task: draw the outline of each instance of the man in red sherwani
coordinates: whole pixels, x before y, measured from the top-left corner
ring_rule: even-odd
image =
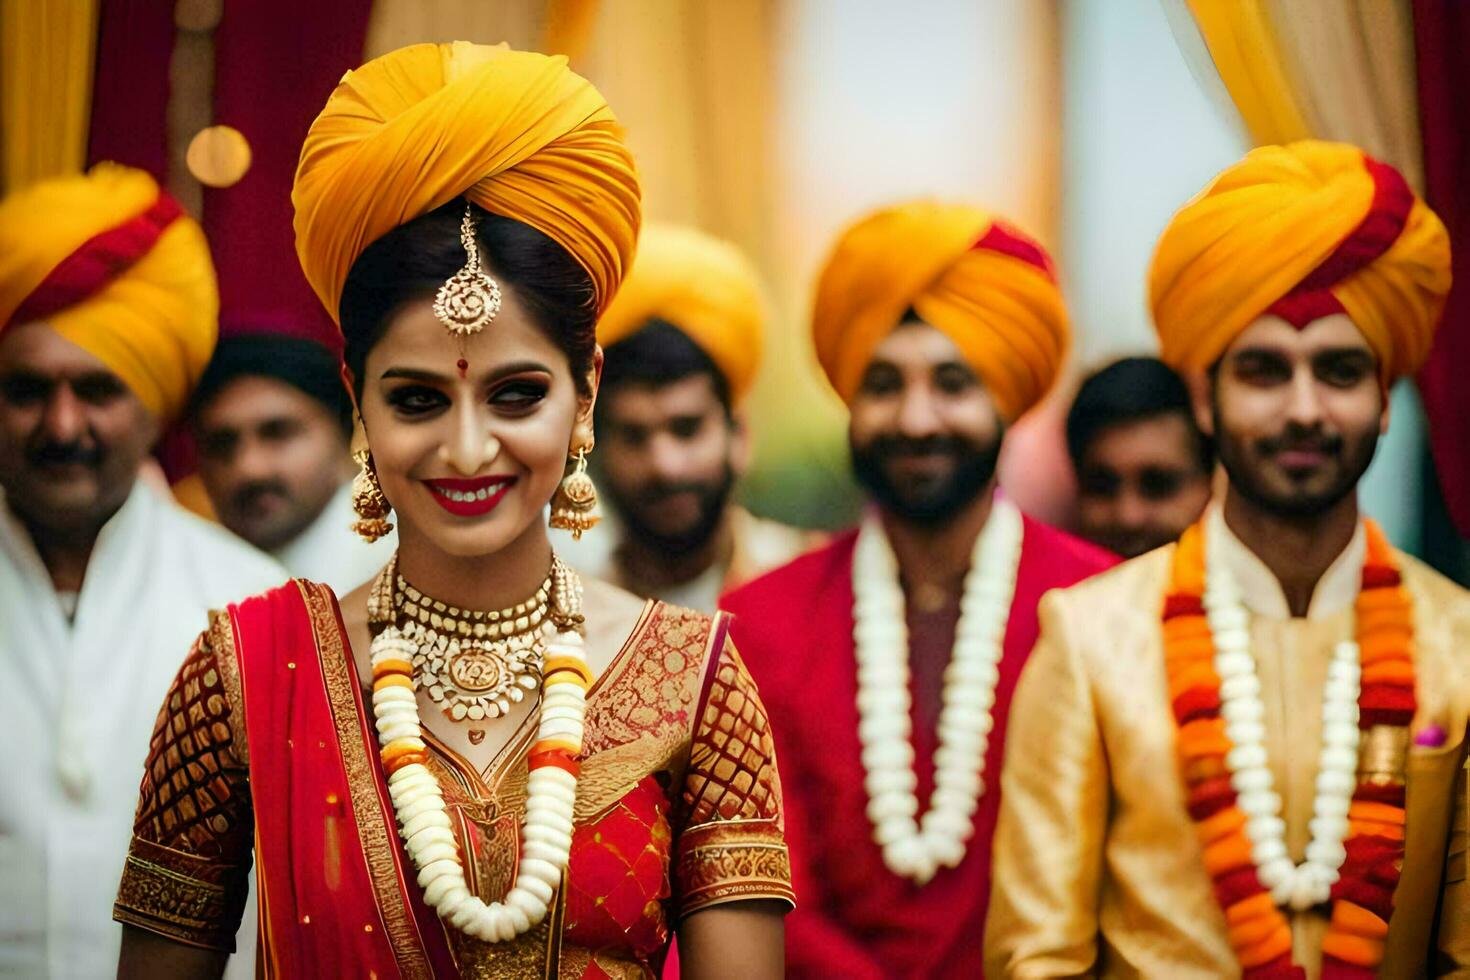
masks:
[[[1046,590],[1068,586],[1111,565],[1112,556],[1026,517],[996,491],[995,466],[1005,429],[1047,393],[1065,353],[1069,329],[1051,263],[1041,247],[1004,222],[970,207],[918,202],[880,211],[846,230],[821,276],[813,319],[817,354],[832,385],[849,406],[853,469],[876,503],[859,529],[734,592],[721,605],[738,616],[734,630],[770,713],[782,777],[798,907],[787,919],[787,966],[790,977],[979,977],[990,881],[990,853],[1008,708],[1017,678],[1037,635],[1036,606]]]

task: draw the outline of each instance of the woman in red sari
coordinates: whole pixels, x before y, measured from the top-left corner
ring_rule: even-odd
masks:
[[[187,658],[159,717],[115,916],[126,925],[120,976],[218,977],[232,945],[254,856],[260,904],[259,968],[267,977],[654,977],[677,930],[684,977],[780,977],[783,913],[792,903],[778,783],[765,712],[720,620],[639,599],[574,573],[552,555],[543,514],[574,530],[589,524],[588,482],[582,474],[601,359],[593,329],[630,261],[640,215],[637,178],[617,124],[596,90],[555,58],[459,43],[408,47],[347,74],[307,136],[294,191],[298,252],[308,279],[339,323],[368,448],[357,486],[361,531],[378,534],[396,520],[400,551],[375,582],[339,599],[326,587],[299,580],[218,613]]]

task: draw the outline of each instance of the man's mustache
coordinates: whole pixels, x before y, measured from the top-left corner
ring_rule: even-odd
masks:
[[[26,453],[27,462],[34,466],[57,466],[80,465],[96,469],[101,464],[104,454],[100,446],[88,446],[78,442],[59,442],[46,440],[29,447]]]
[[[1258,451],[1265,455],[1275,455],[1283,452],[1302,451],[1319,453],[1325,455],[1337,455],[1343,450],[1344,438],[1317,430],[1289,427],[1279,435],[1259,439],[1256,444]]]
[[[977,447],[961,437],[949,435],[939,435],[930,437],[916,438],[901,436],[879,436],[872,441],[870,452],[883,460],[909,456],[929,456],[942,455],[956,457],[971,455],[978,452]]]
[[[289,497],[289,492],[286,486],[280,481],[272,479],[254,481],[243,486],[232,495],[231,499],[234,506],[239,509],[247,509],[262,499],[269,496]]]
[[[647,505],[656,505],[678,495],[691,493],[703,498],[709,495],[713,489],[710,484],[694,481],[679,481],[675,482],[659,482],[647,485],[638,495],[638,500]]]

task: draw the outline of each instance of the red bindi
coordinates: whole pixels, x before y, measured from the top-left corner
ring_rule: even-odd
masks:
[[[465,358],[461,358],[455,363],[461,378],[466,377],[469,365],[467,360]]]

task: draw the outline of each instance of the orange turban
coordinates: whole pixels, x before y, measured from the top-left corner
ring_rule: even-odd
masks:
[[[1067,349],[1069,334],[1066,310],[1049,257],[1037,243],[998,218],[973,207],[917,201],[880,211],[857,222],[843,233],[820,276],[814,312],[814,338],[818,358],[836,392],[846,401],[852,400],[874,350],[909,309],[950,338],[965,355],[1007,419],[1014,420],[1039,401],[1051,387]]]
[[[1346,312],[1377,354],[1384,383],[1415,372],[1427,356],[1451,280],[1449,236],[1440,220],[1412,191],[1398,172],[1347,144],[1305,141],[1258,148],[1220,175],[1175,215],[1157,245],[1149,275],[1150,302],[1165,361],[1180,371],[1201,371],[1214,364],[1243,329],[1267,312],[1278,315],[1300,328],[1320,316]]]
[[[591,84],[568,69],[566,59],[464,42],[413,45],[380,57],[345,75],[306,135],[292,193],[297,252],[308,281],[335,320],[347,272],[366,247],[387,232],[462,195],[491,212],[523,222],[551,237],[579,262],[591,278],[599,312],[612,300],[631,258],[641,218],[639,183],[622,132],[605,100]]]
[[[217,341],[219,300],[214,269],[203,230],[145,172],[104,162],[86,174],[48,180],[29,187],[0,202],[0,332],[10,325],[39,321],[93,355],[122,380],[154,414],[167,421],[179,417]]]
[[[662,319],[683,331],[716,363],[737,399],[747,391],[759,367],[762,341],[762,304],[757,273],[736,247],[693,229],[651,224],[642,233],[632,271],[598,325],[598,341],[606,348],[637,332],[649,319]]]

